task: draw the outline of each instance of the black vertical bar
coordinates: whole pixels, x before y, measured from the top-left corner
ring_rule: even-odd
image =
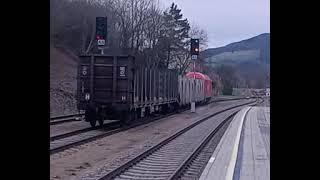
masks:
[[[177,90],[179,87],[180,83],[179,78],[179,74],[176,73],[177,78],[176,76],[176,78],[178,83],[177,86]],[[180,90],[176,91],[176,97],[180,96],[179,95],[179,91]]]
[[[161,84],[162,88],[161,91],[161,95],[164,101],[165,99],[165,70],[163,70],[161,74]]]
[[[145,88],[144,87],[145,83],[144,68],[142,68],[141,73],[142,87],[141,85],[142,90],[141,93],[142,91],[141,97],[143,105],[145,101]]]
[[[116,93],[117,77],[117,57],[115,56],[113,56],[113,80],[112,95],[113,103],[117,102],[116,101]]]
[[[171,100],[171,92],[172,85],[171,81],[172,83],[171,76],[171,71],[168,71],[168,87],[169,85],[168,90],[168,99]]]
[[[164,96],[165,102],[167,99],[167,95],[166,97],[167,89],[167,79],[166,81],[167,77],[166,79],[167,71],[166,69],[164,72],[164,79],[163,77],[164,81],[163,80],[164,87]]]
[[[149,68],[149,101],[152,102],[153,101],[152,98],[152,70],[153,69]]]
[[[166,74],[166,94],[167,102],[169,99],[169,79],[168,81],[169,77],[169,72],[167,69]]]
[[[150,95],[150,74],[149,73],[150,69],[148,68],[146,68],[146,74],[147,80],[146,78],[147,82],[146,81],[147,87],[146,86],[147,95],[147,101],[149,104],[150,97],[149,99]]]
[[[164,72],[164,82],[163,80],[164,88],[164,99],[167,101],[168,100],[167,95],[168,88],[166,87],[168,86],[167,83],[168,83],[167,78],[168,71],[166,69]]]
[[[137,84],[138,98],[139,105],[141,102],[141,77],[142,79],[141,74],[141,68],[139,68],[138,71],[138,77],[137,77],[139,84]]]
[[[144,72],[143,74],[144,70],[145,69],[141,68],[141,78],[140,76],[141,80],[141,104],[143,104],[144,100]]]
[[[172,79],[173,89],[172,94],[173,100],[175,96],[175,92],[177,88],[176,87],[177,83],[178,84],[176,80],[176,76],[174,75],[176,75],[174,71],[173,74],[173,79],[172,77],[173,81]],[[176,82],[176,83],[175,84],[175,82]]]
[[[150,94],[149,89],[149,81],[150,79],[149,74],[149,70],[150,69],[146,68],[146,74],[147,80],[146,78],[146,83],[147,87],[146,85],[147,99],[148,104],[149,102],[149,94],[150,96],[149,92]]]
[[[183,102],[182,98],[183,100],[184,90],[184,85],[183,78],[184,77],[180,76],[180,80],[179,81],[181,88],[179,92],[177,93],[179,93],[180,101]]]
[[[178,93],[176,93],[180,90],[178,90],[179,86],[179,82],[178,75],[179,74],[175,73],[175,80],[177,83],[176,88],[177,90],[175,92],[175,96],[174,94],[175,98],[178,96]]]
[[[147,103],[147,70],[148,69],[144,68],[144,93],[145,91],[144,96],[144,102]]]
[[[91,56],[90,67],[90,104],[94,103],[93,102],[94,94],[94,57],[95,59],[94,55]]]
[[[128,56],[128,65],[126,71],[128,76],[127,81],[128,81],[127,84],[127,89],[128,87],[126,94],[126,98],[127,98],[126,100],[127,104],[133,104],[130,102],[134,102],[132,101],[133,99],[133,93],[134,89],[133,89],[134,87],[132,85],[134,77],[134,70],[133,72],[131,67],[132,57],[130,56]]]
[[[172,74],[171,70],[169,74],[169,78],[170,90],[169,88],[170,92],[169,90],[170,97],[170,101],[172,98],[172,87],[173,89],[172,82]]]
[[[175,80],[175,74],[173,71],[172,76],[172,97],[174,100],[175,94],[175,88],[176,90],[175,86],[177,85],[177,83]],[[176,83],[174,83],[175,81]]]
[[[178,75],[176,72],[175,78],[177,83],[176,88],[177,90],[175,92],[175,96],[177,99],[178,93],[179,89],[178,91],[179,86],[179,82]]]
[[[170,84],[170,72],[168,69],[167,78],[167,82],[168,86],[167,89],[167,93],[168,95],[167,96],[169,97],[167,98],[169,102],[170,98],[170,87],[171,89]]]
[[[158,83],[159,87],[158,85],[159,88],[158,89],[158,100],[160,100],[161,94],[161,89],[163,86],[161,83],[161,72],[159,69],[158,77],[158,81],[159,79]]]
[[[150,104],[152,101],[152,70],[153,69],[149,68],[149,98]]]
[[[172,84],[173,80],[173,74],[174,73],[170,72],[170,98],[172,101],[173,93],[173,82]]]
[[[166,85],[167,81],[166,80],[166,75],[167,73],[165,69],[164,71],[163,78],[164,90],[163,88],[164,92],[163,90],[164,95],[164,99],[166,99],[167,83]]]
[[[167,97],[169,98],[167,98],[169,102],[170,98],[170,72],[168,69],[167,76],[167,86],[168,84],[167,89]]]
[[[159,69],[157,69],[156,72],[156,78],[155,76],[156,80],[156,88],[157,86],[156,91],[156,98],[158,103],[159,101],[159,92],[160,88],[159,81]]]
[[[144,86],[144,82],[143,71],[145,69],[141,68],[140,69],[140,83],[141,81],[140,86],[141,91],[139,92],[141,92],[140,97],[140,103],[142,104],[144,99],[143,95],[144,96],[143,94],[144,88],[143,84]]]
[[[134,101],[135,102],[137,95],[138,90],[137,89],[138,85],[137,87],[138,79],[137,77],[138,73],[137,69],[135,69],[134,72],[135,72],[134,75],[134,99],[133,97]]]
[[[157,69],[153,69],[153,97],[152,97],[154,102],[155,101],[157,100],[155,98],[156,94],[155,89],[157,88],[156,83],[156,74],[155,70]]]
[[[171,71],[168,71],[168,98],[170,101],[171,97],[171,87],[172,89],[171,84],[171,78],[170,80],[171,76]]]
[[[176,74],[174,71],[173,76],[173,87],[174,85],[173,92],[173,97],[174,101],[176,97],[176,92],[178,88],[177,85],[178,85],[178,81],[176,81]]]
[[[170,75],[171,76],[170,79],[170,83],[171,87],[170,92],[170,98],[172,101],[173,93],[173,86],[174,86],[172,82],[173,82],[173,72],[171,72]]]
[[[77,106],[80,102],[80,97],[81,99],[80,92],[81,92],[80,89],[81,89],[80,86],[81,82],[80,84],[80,72],[81,66],[82,60],[81,62],[82,58],[80,56],[79,61],[77,65],[78,69],[77,70]]]

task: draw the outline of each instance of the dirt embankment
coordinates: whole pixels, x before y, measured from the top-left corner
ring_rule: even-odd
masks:
[[[77,64],[77,56],[71,52],[65,49],[51,46],[50,49],[50,117],[55,116],[66,115],[70,114],[77,113],[76,102],[76,86]]]

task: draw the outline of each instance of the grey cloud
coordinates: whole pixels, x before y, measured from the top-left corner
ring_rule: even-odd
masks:
[[[159,0],[163,7],[169,7],[172,2],[175,2],[182,11],[184,15],[192,24],[195,23],[207,31],[209,38],[209,47],[216,47],[223,46],[227,44],[245,39],[264,33],[270,33],[270,0],[173,0]]]

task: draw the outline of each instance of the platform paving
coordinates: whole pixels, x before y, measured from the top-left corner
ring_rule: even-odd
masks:
[[[238,113],[236,115],[210,159],[199,180],[269,180],[270,178],[270,107],[245,107]]]

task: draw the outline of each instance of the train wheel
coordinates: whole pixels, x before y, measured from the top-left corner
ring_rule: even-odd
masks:
[[[131,122],[133,118],[132,117],[132,113],[131,112],[127,112],[125,116],[124,121],[126,125],[130,125]]]
[[[135,112],[134,110],[135,117],[135,121],[136,121],[141,118],[141,108],[138,108]]]
[[[102,117],[99,117],[98,120],[100,128],[103,128],[104,120]]]
[[[169,108],[167,104],[166,104],[162,106],[162,114],[167,114],[169,112]]]
[[[130,123],[135,122],[138,118],[137,111],[133,111],[129,112],[130,117],[129,118]]]
[[[127,113],[126,112],[122,112],[119,117],[120,117],[120,121],[122,126],[126,126],[128,121],[127,120]]]
[[[95,127],[96,125],[96,114],[94,110],[90,108],[88,108],[85,113],[85,121],[89,122],[91,126],[91,127]]]
[[[123,119],[124,125],[129,125],[136,120],[136,115],[138,114],[134,111],[129,111],[131,112],[126,112],[124,113],[124,117]]]
[[[89,121],[91,126],[92,127],[94,128],[96,125],[96,120],[94,119],[92,119]]]
[[[133,112],[134,116],[134,121],[138,121],[139,116],[138,115],[138,111],[135,111]]]

